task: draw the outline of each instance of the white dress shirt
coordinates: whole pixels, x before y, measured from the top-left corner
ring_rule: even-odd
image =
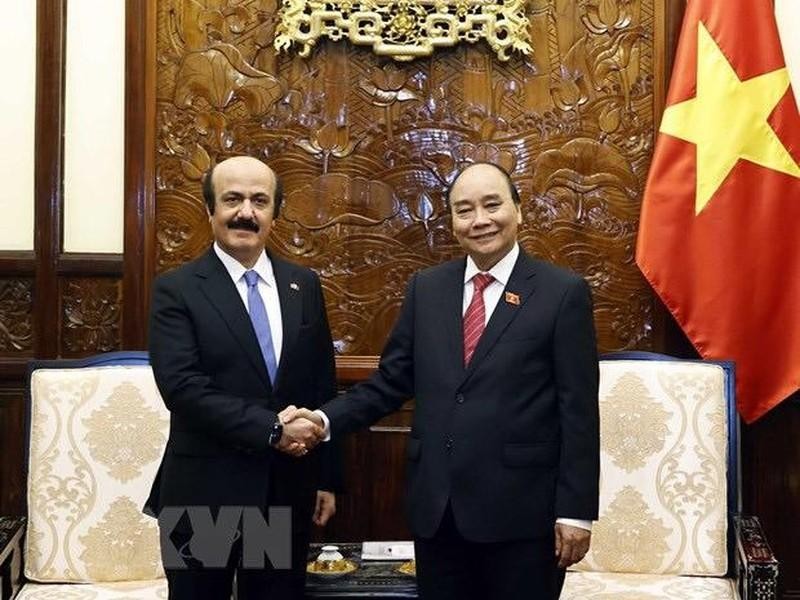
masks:
[[[227,253],[215,242],[213,246],[215,252],[227,271],[235,285],[246,310],[250,310],[247,302],[248,288],[244,275],[247,270],[254,270],[259,276],[257,289],[266,308],[271,334],[276,363],[276,365],[280,363],[283,333],[282,328],[282,318],[278,293],[272,265],[265,251],[262,252],[252,269],[248,269]]]

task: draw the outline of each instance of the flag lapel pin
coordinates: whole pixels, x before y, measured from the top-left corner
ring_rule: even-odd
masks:
[[[505,292],[505,301],[510,304],[517,306],[520,304],[520,298],[518,294],[511,292]]]

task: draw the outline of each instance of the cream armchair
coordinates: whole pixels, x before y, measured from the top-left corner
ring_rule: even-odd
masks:
[[[591,550],[567,576],[561,600],[771,600],[775,598],[778,567],[755,517],[740,518],[739,471],[739,431],[735,405],[733,366],[729,363],[679,360],[660,355],[635,352],[605,356],[600,365],[601,462],[600,518],[594,525]]]
[[[24,540],[24,583],[15,600],[143,600],[167,598],[167,586],[161,566],[157,522],[141,513],[167,440],[169,416],[159,394],[145,352],[111,353],[77,361],[62,360],[33,363],[30,370],[29,439],[27,490],[28,519]],[[5,594],[14,594],[13,586],[4,584]],[[10,549],[0,549],[13,563]],[[17,581],[12,568],[8,580]]]

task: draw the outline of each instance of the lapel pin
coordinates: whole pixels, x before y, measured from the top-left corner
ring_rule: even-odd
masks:
[[[295,291],[299,291],[299,285],[295,282],[291,282],[289,287],[293,290]]]
[[[505,292],[505,301],[510,304],[517,306],[520,304],[520,298],[518,294],[511,292]]]

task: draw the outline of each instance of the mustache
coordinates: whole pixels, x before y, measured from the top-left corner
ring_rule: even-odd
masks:
[[[250,231],[258,234],[259,229],[260,229],[258,225],[255,221],[243,219],[233,219],[226,224],[229,229],[237,229]]]

